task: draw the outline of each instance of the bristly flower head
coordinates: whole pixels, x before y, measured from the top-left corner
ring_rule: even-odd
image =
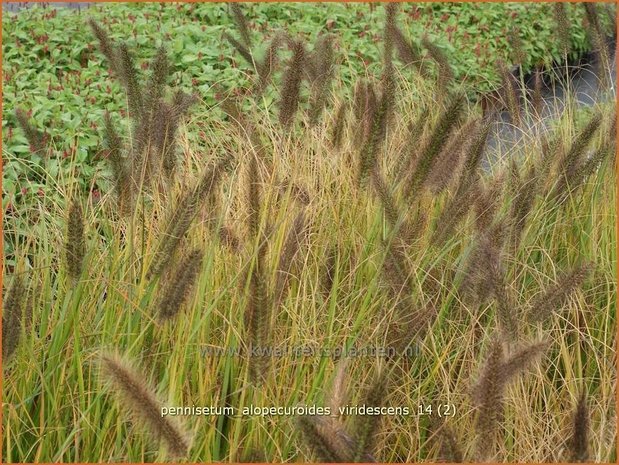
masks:
[[[12,285],[8,292],[3,299],[2,334],[2,357],[4,365],[8,362],[18,347],[21,336],[22,323],[24,318],[24,313],[26,302],[27,289],[23,277],[19,274],[14,276]]]
[[[162,415],[161,410],[162,406],[146,382],[145,377],[118,356],[105,354],[101,358],[103,372],[111,382],[114,390],[123,402],[123,406],[130,409],[135,417],[159,439],[165,444],[170,455],[175,458],[182,458],[187,456],[190,446],[189,442],[185,434],[178,425],[174,423],[168,418]]]
[[[579,399],[573,416],[572,427],[572,433],[568,443],[570,455],[569,462],[579,462],[584,463],[588,462],[590,457],[589,450],[589,409],[587,403],[586,393],[584,390]]]
[[[306,51],[303,43],[299,40],[293,40],[290,45],[292,50],[292,55],[284,74],[279,106],[279,120],[281,125],[285,128],[289,128],[292,123],[299,105],[301,84],[303,76],[303,71],[306,60]]]
[[[76,282],[82,273],[82,269],[85,252],[84,224],[83,211],[80,202],[76,200],[72,202],[69,210],[67,227],[66,244],[65,246],[66,254],[68,275]]]
[[[203,252],[197,248],[185,256],[174,269],[168,278],[168,283],[162,291],[162,297],[159,306],[159,319],[163,321],[171,319],[178,314],[181,308],[188,298],[191,289],[194,285],[202,264]]]

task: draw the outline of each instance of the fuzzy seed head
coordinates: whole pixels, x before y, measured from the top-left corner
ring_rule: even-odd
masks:
[[[112,383],[114,392],[118,395],[124,406],[130,409],[140,424],[149,430],[159,440],[163,442],[172,458],[182,458],[187,456],[190,446],[185,434],[180,427],[161,414],[161,405],[141,374],[134,369],[125,361],[116,356],[110,355],[103,355],[101,359],[103,372]]]
[[[83,261],[86,253],[84,231],[84,220],[82,207],[79,201],[73,201],[69,209],[65,247],[67,267],[67,271],[70,278],[75,281],[79,280],[82,273]]]
[[[306,59],[306,51],[302,42],[298,40],[291,43],[292,52],[292,56],[284,73],[279,108],[279,123],[286,129],[290,128],[299,105],[301,84],[303,76],[303,69]]]
[[[168,282],[162,291],[162,297],[159,304],[159,311],[158,316],[161,321],[169,320],[177,315],[180,311],[183,305],[188,299],[191,290],[194,286],[202,264],[203,253],[200,249],[195,249],[188,254],[179,263],[168,278]]]

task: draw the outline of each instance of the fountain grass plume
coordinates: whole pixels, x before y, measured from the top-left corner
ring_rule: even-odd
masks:
[[[407,40],[400,28],[394,25],[391,32],[396,50],[401,61],[406,65],[411,65],[421,61],[421,55],[417,49],[413,47],[412,43]]]
[[[331,146],[336,150],[340,150],[343,142],[346,122],[346,117],[348,109],[348,102],[344,101],[341,101],[338,106],[335,115],[331,132],[331,139],[330,137]]]
[[[376,111],[377,101],[377,96],[373,84],[362,80],[357,82],[354,92],[353,101],[353,111],[357,124],[357,128],[355,132],[355,139],[367,140],[372,126],[374,112]]]
[[[330,417],[306,415],[298,418],[297,423],[301,433],[301,437],[307,445],[321,460],[329,462],[353,462],[358,446],[357,442],[348,432],[339,419],[339,409],[346,404],[348,397],[346,370],[349,362],[349,358],[341,358],[337,363],[336,368],[329,391],[326,395],[326,400],[331,412]],[[370,454],[364,453],[361,458],[364,463],[376,462],[375,458]]]
[[[226,32],[224,33],[224,37],[239,53],[248,63],[252,68],[254,65],[254,60],[251,52],[252,46],[251,36],[249,30],[249,24],[243,13],[240,4],[233,2],[229,4],[232,15],[233,22],[237,28],[241,38],[240,42]]]
[[[364,130],[361,133],[364,140],[368,139],[371,131],[374,120],[374,116],[377,110],[379,99],[374,84],[370,82],[367,82],[364,94],[364,101],[362,125],[359,128]]]
[[[333,36],[329,34],[322,34],[317,39],[313,50],[307,58],[305,68],[309,77],[311,94],[309,104],[309,116],[311,125],[316,125],[320,122],[320,117],[328,101],[330,86],[332,80],[334,76],[335,63],[335,56],[333,46]]]
[[[319,428],[318,424],[320,421],[317,416],[304,415],[297,418],[296,422],[300,433],[300,436],[317,458],[319,462],[332,463],[344,462],[346,461],[337,454],[337,452],[329,442],[329,438],[324,436]]]
[[[496,315],[501,333],[507,342],[511,343],[517,340],[520,334],[520,327],[518,319],[517,306],[516,300],[511,290],[506,282],[505,272],[495,278],[495,282],[492,290],[496,305]]]
[[[494,453],[498,436],[499,428],[503,418],[504,403],[503,399],[506,386],[517,375],[530,366],[533,361],[540,357],[548,346],[546,341],[539,342],[526,346],[507,358],[499,335],[495,334],[491,339],[487,352],[486,359],[477,381],[472,388],[471,395],[477,411],[474,424],[476,435],[475,448],[476,460],[482,462],[494,459]]]
[[[187,113],[190,107],[197,102],[197,96],[187,94],[181,91],[177,91],[170,102],[166,102],[160,99],[156,102],[152,112],[141,122],[135,136],[138,140],[136,152],[140,155],[136,157],[137,162],[134,176],[143,173],[146,184],[162,170],[168,179],[172,178],[176,170],[177,162],[177,133],[182,119]]]
[[[28,142],[29,146],[31,152],[42,157],[46,156],[47,152],[47,147],[49,138],[47,134],[35,128],[30,122],[26,111],[18,107],[15,111],[15,115],[19,126],[22,130]]]
[[[170,455],[174,458],[182,458],[187,456],[190,446],[188,439],[180,427],[161,414],[161,404],[157,399],[151,388],[146,383],[143,375],[133,368],[126,361],[115,355],[105,354],[101,356],[102,371],[112,383],[114,393],[118,395],[124,407],[129,408],[140,424],[147,428],[156,438],[164,443]]]
[[[563,55],[567,55],[571,49],[571,30],[570,21],[568,20],[565,3],[560,2],[556,2],[552,4],[555,24],[555,34],[557,42],[559,45]]]
[[[383,105],[384,99],[381,99],[381,103],[372,116],[370,124],[370,128],[364,143],[363,144],[359,155],[358,184],[361,187],[365,187],[368,175],[374,168],[377,162],[377,157],[380,146],[381,138],[381,128],[383,125],[383,120],[386,115],[385,109],[385,105]]]
[[[359,159],[358,184],[362,187],[366,184],[367,177],[375,167],[377,162],[378,154],[386,137],[386,132],[389,120],[394,108],[395,92],[395,85],[393,73],[393,66],[391,58],[392,53],[389,46],[385,44],[385,62],[381,80],[381,96],[378,105],[373,110],[369,122],[369,131],[360,152]],[[366,111],[372,107],[366,103]]]
[[[560,173],[560,168],[565,158],[568,148],[566,145],[565,137],[556,130],[553,134],[541,134],[539,143],[540,149],[540,155],[536,165],[537,183],[536,190],[544,196],[544,201],[552,200],[554,193],[562,181]]]
[[[151,160],[153,171],[158,171],[158,168],[162,168],[164,173],[169,180],[176,171],[176,133],[178,129],[179,121],[175,116],[173,106],[165,102],[160,102],[158,109],[157,114],[152,122],[152,148],[154,149],[151,153],[154,155]]]
[[[465,158],[464,167],[460,183],[458,190],[465,189],[477,172],[480,165],[487,139],[490,131],[491,123],[489,119],[484,120],[486,121],[481,121],[476,130],[472,142],[469,147]]]
[[[579,289],[580,289],[594,268],[593,264],[585,262],[565,272],[558,278],[556,283],[550,286],[536,297],[534,298],[529,307],[527,314],[528,321],[532,323],[543,322],[552,316],[554,312],[559,311],[567,302],[570,297]]]
[[[485,303],[487,299],[496,295],[502,288],[502,278],[505,274],[502,258],[502,248],[504,237],[504,229],[503,224],[499,222],[488,229],[478,233],[465,267],[461,288],[472,304],[481,305]]]
[[[523,177],[520,177],[517,165],[512,170],[511,180],[513,185],[512,189],[512,203],[510,209],[511,245],[512,250],[516,250],[519,245],[522,238],[522,234],[524,230],[531,212],[535,204],[536,197],[540,188],[540,184],[537,172],[537,168],[535,164],[531,164]]]
[[[456,227],[467,214],[478,196],[481,189],[479,184],[480,178],[478,170],[490,128],[490,122],[487,120],[478,125],[475,131],[464,158],[463,167],[459,177],[458,186],[455,193],[451,197],[439,215],[431,241],[432,244],[437,245],[444,243],[448,238],[452,236]]]
[[[457,94],[452,99],[447,108],[443,111],[434,127],[431,135],[421,151],[413,172],[409,174],[405,188],[405,194],[408,199],[423,185],[432,169],[441,151],[445,145],[451,133],[459,124],[464,108],[464,94]]]
[[[154,114],[152,144],[155,148],[155,152],[163,170],[167,177],[171,178],[175,172],[177,164],[177,135],[181,120],[187,113],[190,107],[196,103],[198,99],[195,95],[187,94],[181,91],[177,91],[174,95],[171,103],[164,102],[160,102],[158,110]]]
[[[391,125],[395,109],[396,92],[395,71],[393,61],[393,55],[394,45],[392,32],[396,24],[396,16],[399,6],[397,3],[387,3],[385,8],[386,12],[385,24],[383,30],[383,69],[381,75],[381,98],[379,107],[377,109],[380,118],[378,130],[381,143],[385,140],[387,128]]]
[[[444,423],[438,432],[440,439],[440,445],[438,461],[440,462],[453,463],[464,463],[464,455],[461,448],[460,441],[453,429]]]
[[[249,65],[253,66],[254,62],[253,57],[249,49],[244,45],[229,34],[224,31],[224,37],[237,51],[245,60]]]
[[[16,274],[13,278],[12,285],[6,294],[3,299],[2,324],[2,360],[4,364],[8,363],[18,348],[21,337],[22,327],[25,311],[27,290],[25,281],[22,275]]]
[[[292,40],[290,44],[292,51],[292,55],[284,73],[279,105],[279,122],[286,130],[290,128],[299,105],[300,99],[300,93],[304,67],[307,59],[307,54],[303,42],[299,40]]]
[[[182,115],[186,114],[190,107],[198,103],[199,97],[197,94],[188,94],[184,92],[179,90],[173,96],[171,106],[173,113],[177,118]]]
[[[530,345],[523,347],[511,354],[507,360],[501,365],[501,377],[506,384],[508,382],[514,377],[520,374],[528,368],[533,360],[535,360],[542,356],[544,352],[548,349],[550,343],[547,339],[542,341],[531,343]]]
[[[458,131],[451,134],[447,143],[442,150],[433,166],[428,174],[426,183],[433,194],[437,195],[447,189],[453,180],[462,165],[465,150],[469,143],[469,139],[474,135],[474,129],[477,124],[477,120],[471,119],[462,126]]]
[[[412,293],[410,281],[411,273],[405,257],[397,244],[392,243],[390,244],[383,244],[385,249],[385,256],[382,267],[382,271],[384,278],[388,283],[391,295],[398,301],[409,297]]]
[[[511,123],[516,126],[520,127],[522,123],[522,119],[520,101],[518,93],[518,83],[514,75],[504,62],[499,60],[497,64],[499,74],[502,80],[502,93],[504,97],[504,101],[508,110],[511,119]]]
[[[203,253],[200,249],[195,249],[184,257],[172,271],[165,286],[161,292],[162,297],[158,305],[158,317],[160,321],[167,321],[178,315],[183,305],[187,300],[198,276],[201,266],[203,257]]]
[[[395,357],[389,359],[393,366],[399,357],[406,355],[406,350],[416,341],[422,341],[434,322],[438,314],[439,307],[431,302],[423,305],[415,304],[410,296],[406,296],[396,301],[395,306],[395,318],[387,328],[386,335],[388,346],[393,348]]]
[[[94,21],[91,26],[100,43],[100,47],[108,60],[116,76],[126,91],[129,108],[129,115],[133,122],[132,140],[127,150],[127,176],[121,182],[132,186],[119,190],[119,197],[123,198],[122,190],[126,193],[126,207],[120,208],[125,215],[131,212],[134,194],[128,191],[148,187],[162,168],[169,179],[174,174],[176,163],[175,154],[177,129],[181,119],[196,100],[194,96],[190,96],[179,91],[174,96],[171,103],[164,102],[165,86],[170,73],[169,58],[165,46],[160,46],[150,63],[150,75],[144,86],[138,82],[138,71],[126,42],[115,46],[100,27]],[[113,140],[107,127],[108,140]],[[113,168],[118,179],[118,163],[117,168]]]
[[[291,277],[298,274],[300,266],[299,259],[299,255],[303,247],[308,231],[305,212],[301,211],[297,215],[291,228],[288,232],[279,259],[276,276],[274,308],[279,308],[289,291]]]
[[[375,444],[376,438],[382,418],[380,415],[359,415],[355,417],[354,429],[355,433],[354,437],[356,441],[353,462],[359,462],[363,460],[366,455],[372,455]],[[379,407],[384,404],[388,386],[388,380],[386,375],[382,373],[377,373],[376,378],[364,395],[361,404],[371,407]]]
[[[572,419],[572,430],[568,441],[569,455],[569,462],[578,463],[585,463],[590,461],[589,444],[590,424],[589,417],[589,409],[587,404],[586,391],[583,390],[578,400]]]
[[[390,33],[393,41],[394,47],[398,54],[399,59],[407,66],[411,65],[415,67],[422,76],[426,77],[428,73],[424,65],[420,49],[414,42],[407,39],[401,29],[395,23],[391,29]]]
[[[248,301],[245,316],[249,338],[249,372],[252,382],[257,385],[263,384],[267,377],[270,363],[269,343],[270,325],[272,310],[272,303],[267,284],[267,274],[265,257],[267,245],[267,241],[263,241],[258,247],[255,263],[250,275],[250,283]]]
[[[273,75],[279,61],[278,52],[282,45],[284,37],[283,34],[277,34],[271,41],[261,61],[256,64],[256,69],[258,76],[258,81],[256,85],[256,94],[259,95],[264,91],[271,81]]]
[[[504,385],[501,375],[501,370],[504,359],[504,351],[501,341],[497,337],[493,338],[487,351],[486,360],[478,380],[472,391],[473,400],[477,409],[474,426],[476,434],[475,448],[477,460],[481,462],[490,459],[495,445],[498,427],[503,417],[503,393]]]
[[[150,64],[151,74],[146,85],[143,90],[143,113],[135,119],[137,126],[134,131],[134,142],[133,147],[136,153],[136,159],[148,166],[136,165],[134,175],[135,179],[139,178],[138,173],[147,177],[157,172],[162,159],[161,144],[157,144],[157,138],[165,137],[160,134],[165,132],[165,125],[160,124],[162,119],[168,120],[171,116],[168,106],[162,100],[169,71],[169,61],[165,47],[161,46]]]
[[[355,119],[359,122],[363,120],[366,110],[366,96],[368,83],[364,80],[358,80],[355,84],[353,95],[353,101],[352,108]]]
[[[383,207],[383,209],[386,218],[392,227],[398,227],[401,216],[400,209],[382,174],[376,165],[371,172],[371,183],[374,190]]]
[[[254,239],[258,238],[260,226],[260,211],[261,203],[260,178],[257,158],[252,154],[249,159],[247,167],[246,194],[246,203],[248,211],[247,220],[249,236]]]
[[[393,73],[393,62],[392,64],[394,47],[393,32],[396,27],[396,17],[399,7],[398,3],[392,2],[388,2],[385,6],[385,22],[383,30],[383,59],[384,73],[392,75]]]
[[[150,63],[151,74],[148,81],[145,89],[144,102],[144,110],[146,114],[150,115],[154,112],[156,104],[163,98],[165,87],[170,71],[170,64],[166,48],[162,45],[158,49],[155,56]]]
[[[585,126],[575,138],[566,152],[559,158],[558,165],[559,177],[551,194],[551,198],[560,202],[566,199],[573,186],[579,184],[578,175],[580,169],[586,161],[586,150],[599,128],[602,120],[602,113],[596,112]]]
[[[241,39],[242,43],[247,49],[251,49],[252,45],[248,22],[243,13],[240,4],[235,2],[229,4],[230,6],[234,22],[239,32]]]
[[[112,176],[116,190],[118,206],[122,216],[129,215],[133,207],[133,186],[130,176],[130,168],[123,153],[124,149],[122,140],[116,129],[110,114],[106,112],[104,118],[104,137],[109,153],[108,158],[112,171]]]
[[[224,225],[220,228],[218,233],[220,242],[229,249],[233,252],[239,252],[241,248],[241,243],[239,239],[232,228]]]
[[[120,69],[120,65],[118,61],[118,57],[116,53],[116,46],[107,33],[92,17],[88,22],[93,32],[99,43],[99,48],[107,60],[111,70],[116,74],[118,74]]]
[[[441,97],[448,94],[449,88],[454,80],[454,73],[447,57],[443,51],[427,37],[422,37],[422,46],[427,50],[429,55],[436,63],[438,67],[437,94]]]
[[[404,181],[406,173],[413,171],[418,161],[419,153],[425,131],[429,121],[430,111],[429,106],[424,106],[414,120],[409,123],[408,128],[407,143],[398,161],[398,177],[399,181]]]
[[[595,174],[595,173],[606,160],[615,156],[616,152],[616,148],[614,144],[605,144],[605,145],[595,150],[593,154],[581,164],[574,176],[575,180],[572,184],[573,191],[583,186],[588,178]]]
[[[474,208],[475,224],[476,230],[482,232],[488,230],[494,222],[496,218],[503,199],[504,180],[504,176],[500,174],[492,177],[485,187],[480,183],[480,191],[475,201]]]
[[[66,236],[65,247],[65,251],[68,275],[74,282],[78,281],[82,273],[83,263],[86,251],[84,232],[84,221],[83,212],[81,204],[78,200],[73,200],[70,205],[68,216]]]
[[[256,257],[252,268],[248,270],[249,276],[249,292],[244,317],[249,339],[249,375],[254,384],[259,385],[264,382],[268,374],[270,356],[269,351],[269,337],[272,308],[272,297],[269,293],[267,281],[266,258],[266,252],[268,245],[268,241],[262,239],[260,232],[260,220],[261,192],[259,180],[258,162],[256,154],[251,154],[247,167],[246,201],[249,212],[247,218],[250,239],[256,244]]]
[[[394,110],[396,85],[395,85],[393,65],[393,39],[391,31],[395,22],[396,5],[388,3],[386,7],[386,15],[384,31],[383,69],[381,77],[381,99],[377,102],[373,87],[370,83],[355,89],[354,106],[357,119],[364,122],[363,126],[359,125],[358,136],[362,137],[364,141],[359,156],[359,166],[357,179],[359,186],[364,187],[368,176],[375,165],[381,145],[384,141],[391,116]]]
[[[297,424],[301,437],[308,447],[316,456],[320,461],[330,463],[349,463],[354,461],[355,452],[357,445],[355,439],[349,435],[344,426],[337,422],[332,422],[327,418],[315,415],[305,415],[297,418]],[[376,461],[371,454],[363,453],[359,461],[366,463],[372,463]]]
[[[195,187],[182,195],[178,201],[154,253],[153,259],[147,273],[147,279],[153,279],[159,277],[164,270],[168,268],[180,244],[183,237],[189,229],[199,209],[208,195],[215,190],[220,181],[223,174],[231,162],[230,158],[224,158],[213,167],[205,172]]]
[[[116,52],[118,63],[118,76],[126,91],[130,115],[138,121],[144,117],[144,97],[142,89],[138,82],[138,74],[133,57],[129,50],[127,44],[123,42],[118,45]]]
[[[459,223],[466,217],[474,203],[480,191],[478,176],[471,176],[466,183],[462,182],[464,175],[461,175],[459,187],[455,194],[450,198],[440,213],[436,221],[431,239],[431,244],[437,246],[442,244],[455,234],[454,232]]]
[[[606,41],[606,35],[599,16],[598,7],[595,3],[583,3],[582,5],[585,11],[587,22],[588,30],[595,52],[598,56],[599,64],[599,72],[597,73],[600,79],[600,87],[603,89],[609,89],[610,81],[609,71],[611,67],[610,62],[610,55]],[[613,34],[615,28],[613,26]]]
[[[341,357],[337,362],[329,390],[326,396],[327,403],[331,410],[331,417],[335,422],[340,415],[338,410],[347,403],[349,398],[349,391],[347,385],[348,381],[347,376],[347,370],[350,363],[350,358],[345,357]]]

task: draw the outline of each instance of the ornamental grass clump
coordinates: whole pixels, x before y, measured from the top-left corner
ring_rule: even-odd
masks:
[[[517,130],[522,138],[507,150],[494,113],[484,116],[465,79],[450,78],[445,48],[437,35],[407,37],[424,24],[414,19],[435,9],[411,5],[392,5],[375,13],[382,21],[357,35],[381,39],[379,63],[364,63],[361,75],[347,45],[337,34],[341,15],[329,18],[323,31],[265,31],[276,20],[259,16],[279,8],[228,6],[234,26],[218,60],[210,53],[182,55],[189,46],[180,32],[168,48],[153,46],[148,64],[133,58],[130,47],[112,39],[94,22],[91,27],[123,92],[109,107],[128,105],[128,131],[115,111],[100,111],[111,184],[98,170],[88,197],[79,156],[66,157],[70,170],[52,177],[56,157],[31,159],[48,182],[28,207],[21,203],[30,188],[8,170],[5,275],[11,287],[3,301],[4,414],[6,462],[160,461],[166,458],[196,462],[424,462],[612,460],[614,456],[613,412],[615,303],[614,163],[616,116],[611,101],[584,110],[569,102],[541,135],[524,124]],[[194,123],[182,134],[182,117],[197,98],[168,89],[170,73],[184,67],[213,73],[216,96],[203,84]],[[330,407],[331,415],[247,415],[247,409],[301,405]],[[233,47],[250,65],[219,76]],[[99,365],[110,389],[92,384],[93,372],[87,359],[102,353]],[[179,5],[185,21],[201,21],[210,7]],[[361,408],[409,407],[397,413],[362,414]],[[514,101],[523,122],[532,121],[528,103]],[[167,405],[182,408],[182,423],[162,412]],[[503,31],[516,46],[517,23]],[[31,160],[8,153],[11,167]],[[226,409],[217,414],[197,411],[206,406]],[[236,75],[245,87],[223,88],[234,81]],[[576,404],[575,386],[587,392]],[[586,11],[568,4],[568,13]],[[130,424],[120,410],[132,412]],[[89,153],[81,145],[72,154]],[[337,63],[347,64],[339,77]]]
[[[180,123],[197,100],[195,96],[179,91],[175,92],[170,100],[166,100],[166,86],[171,70],[168,54],[164,45],[160,46],[150,64],[150,77],[141,85],[139,75],[133,56],[126,43],[116,44],[93,19],[89,23],[99,43],[99,48],[106,58],[113,74],[119,81],[126,92],[130,118],[132,122],[131,136],[125,143],[116,128],[113,120],[108,114],[105,121],[105,136],[110,154],[110,162],[121,214],[128,215],[133,211],[135,199],[143,188],[150,188],[162,173],[168,181],[173,179],[177,166],[177,139]]]

